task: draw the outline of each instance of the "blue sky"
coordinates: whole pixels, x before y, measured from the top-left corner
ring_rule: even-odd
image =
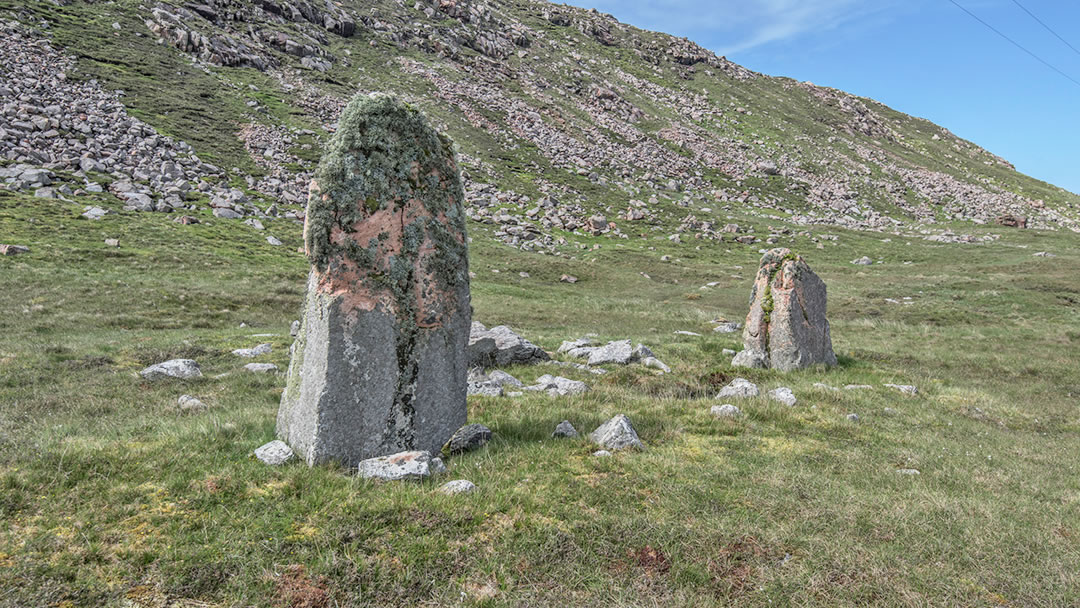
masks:
[[[571,0],[575,4],[598,9],[635,26],[686,37],[757,72],[806,80],[875,99],[902,112],[926,118],[1014,163],[1020,171],[1080,194],[1080,85],[1066,79],[986,28],[948,0]],[[1074,79],[1080,82],[1080,56],[1023,11],[1027,9],[1073,46],[1080,50],[1080,0],[955,0],[961,5]]]

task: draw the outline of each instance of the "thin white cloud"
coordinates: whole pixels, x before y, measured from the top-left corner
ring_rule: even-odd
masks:
[[[897,5],[900,0],[683,0],[594,0],[591,4],[624,20],[649,29],[685,35],[700,42],[711,40],[717,54],[731,55],[773,43],[783,43],[807,34],[819,34],[858,22]]]

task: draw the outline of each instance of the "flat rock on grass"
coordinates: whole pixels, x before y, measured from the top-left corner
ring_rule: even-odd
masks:
[[[286,444],[280,440],[274,440],[256,449],[253,453],[257,459],[268,465],[275,466],[279,466],[286,463],[294,457],[294,451]]]
[[[625,365],[631,363],[633,352],[633,347],[630,340],[610,341],[607,345],[597,348],[589,353],[588,360],[588,365],[598,365],[611,363]]]
[[[476,487],[471,481],[462,479],[460,480],[455,480],[445,483],[437,490],[443,494],[450,495],[467,494],[475,491]]]
[[[753,383],[743,378],[736,378],[730,383],[721,389],[717,396],[718,399],[730,397],[746,398],[759,396],[759,388]]]
[[[561,396],[576,395],[585,393],[590,390],[586,383],[562,377],[545,374],[538,378],[535,385],[523,388],[530,391],[545,391],[550,395]]]
[[[773,400],[784,404],[788,406],[793,406],[797,403],[797,399],[791,389],[787,387],[779,387],[768,392],[768,397]]]
[[[628,417],[620,413],[606,422],[595,430],[589,437],[592,441],[609,450],[619,450],[631,448],[644,449],[644,445],[639,438]]]
[[[917,387],[912,385],[885,384],[882,385],[888,388],[892,388],[901,392],[908,395],[916,395],[918,391]]]
[[[0,255],[7,256],[12,256],[20,254],[29,253],[30,251],[29,247],[20,245],[0,244]]]
[[[488,373],[488,380],[491,382],[503,387],[511,386],[514,387],[520,387],[524,386],[522,382],[507,372],[500,370],[494,370]]]
[[[419,479],[444,472],[446,468],[441,459],[433,456],[428,451],[408,451],[390,455],[362,460],[358,466],[358,473],[362,478],[389,481],[395,481],[409,479]]]
[[[482,381],[480,382],[469,382],[467,386],[467,396],[500,397],[504,395],[504,390],[502,386],[490,381]]]
[[[169,378],[188,379],[202,376],[201,369],[196,361],[188,359],[174,359],[146,367],[140,372],[140,376],[146,380],[153,381]]]
[[[277,365],[269,363],[250,363],[244,366],[244,369],[254,373],[273,373],[279,370]]]
[[[492,438],[492,431],[484,425],[480,424],[469,424],[462,427],[456,431],[442,448],[443,454],[448,455],[458,454],[476,449],[485,445]]]
[[[268,342],[251,348],[237,349],[231,352],[233,355],[245,358],[252,358],[271,353],[272,347]]]

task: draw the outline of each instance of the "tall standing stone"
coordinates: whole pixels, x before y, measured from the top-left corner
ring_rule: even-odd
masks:
[[[734,366],[771,368],[784,371],[804,368],[815,364],[836,365],[837,361],[832,346],[829,325],[826,315],[826,286],[801,257],[784,248],[776,248],[763,254],[750,299],[750,311],[747,317],[743,335],[744,349],[732,362]]]
[[[467,350],[471,317],[463,185],[451,141],[437,133],[419,111],[389,96],[354,97],[344,112],[312,182],[304,231],[306,252],[311,264],[303,321],[295,343],[277,421],[277,432],[309,465],[334,460],[351,467],[368,458],[414,450],[436,452],[466,420]]]

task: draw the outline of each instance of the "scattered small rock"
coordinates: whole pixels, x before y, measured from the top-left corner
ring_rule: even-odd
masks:
[[[458,454],[477,449],[485,445],[492,438],[492,431],[484,425],[480,424],[469,424],[462,427],[455,432],[442,448],[443,455],[451,455]]]
[[[562,396],[574,395],[586,393],[590,390],[587,384],[581,381],[577,381],[558,376],[554,376],[546,374],[537,379],[536,384],[528,387],[524,387],[524,390],[533,391],[546,391],[549,395]]]
[[[607,450],[597,450],[591,455],[598,458],[612,457],[612,453]]]
[[[288,462],[294,457],[294,452],[287,444],[280,440],[274,440],[254,450],[254,454],[257,459],[270,466],[279,466]]]
[[[889,384],[887,383],[882,386],[895,389],[905,394],[910,395],[916,395],[918,392],[917,386],[907,385]]]
[[[866,256],[862,257],[852,261],[851,264],[856,265],[873,265],[873,260]]]
[[[277,238],[271,235],[267,236],[266,240],[270,245],[275,246],[280,246],[284,243]]]
[[[858,415],[854,413],[850,413],[846,415],[847,420],[854,422],[858,422],[860,419]]]
[[[646,367],[651,368],[658,369],[665,373],[671,373],[671,368],[655,357],[651,356],[650,357],[646,357],[641,360],[641,364]]]
[[[904,475],[919,475],[922,473],[918,469],[910,468],[905,468],[901,469],[897,469],[897,473]]]
[[[731,404],[726,404],[722,405],[715,405],[711,407],[711,413],[714,417],[721,418],[733,418],[741,416],[742,414],[741,410],[737,407]]]
[[[440,492],[447,495],[455,495],[472,493],[476,488],[475,484],[467,480],[462,479],[460,480],[453,480],[442,485],[438,490]]]
[[[773,400],[784,404],[788,406],[793,406],[797,403],[797,399],[790,388],[786,387],[779,387],[768,392],[768,397]]]
[[[188,379],[202,376],[201,369],[196,361],[188,359],[174,359],[150,366],[142,370],[139,374],[146,380],[153,381],[168,378]]]
[[[551,436],[554,438],[574,438],[579,437],[579,434],[573,425],[568,420],[564,420],[557,425]]]
[[[244,369],[254,373],[271,373],[275,372],[279,369],[277,365],[269,363],[250,363],[244,366]]]
[[[490,381],[472,382],[470,381],[467,386],[467,396],[502,397],[505,391],[502,386]]]
[[[644,449],[644,445],[639,438],[628,417],[620,413],[606,422],[595,430],[589,437],[592,441],[610,450],[620,450],[629,448]]]
[[[99,220],[105,217],[109,212],[97,206],[91,207],[87,206],[82,214],[82,217],[92,220]]]
[[[207,410],[208,406],[197,398],[191,395],[181,395],[178,399],[177,405],[179,410],[183,413],[199,413]]]
[[[758,386],[743,378],[736,378],[730,383],[721,389],[716,398],[721,399],[729,397],[738,397],[742,398],[755,397],[759,395],[759,390]]]
[[[565,274],[560,277],[560,282],[568,283],[572,284],[578,282],[579,279],[574,276]]]
[[[844,386],[844,390],[860,390],[871,389],[874,387],[870,385],[860,384],[849,384]]]
[[[734,333],[741,329],[741,324],[736,322],[724,322],[716,326],[713,330],[713,332],[718,333]]]
[[[252,358],[270,353],[272,349],[271,343],[264,343],[252,348],[238,349],[231,351],[233,355],[245,358]]]
[[[28,253],[30,252],[29,247],[20,245],[0,244],[0,255],[7,256],[11,256]]]

